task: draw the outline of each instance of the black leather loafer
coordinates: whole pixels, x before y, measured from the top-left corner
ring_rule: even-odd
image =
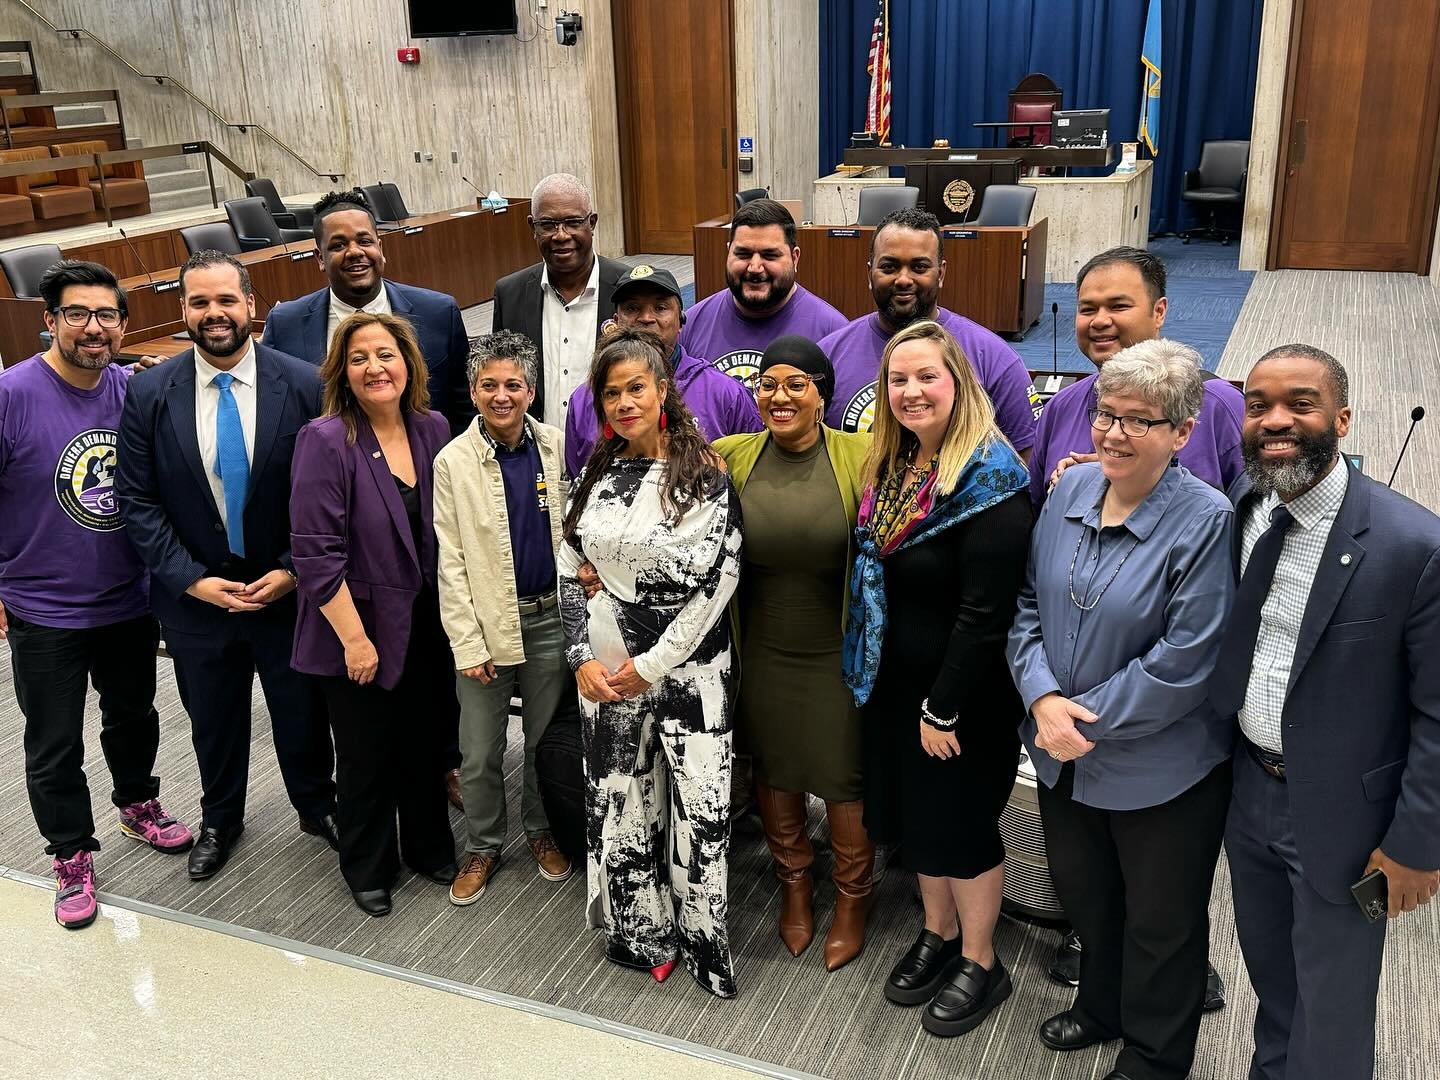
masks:
[[[923,1004],[932,998],[950,975],[961,956],[961,939],[958,935],[948,942],[927,928],[891,971],[884,989],[885,997],[894,1004],[905,1006]]]
[[[974,961],[962,957],[955,972],[931,1001],[922,1017],[922,1026],[932,1034],[943,1037],[952,1037],[964,1034],[981,1024],[991,1012],[1011,995],[1013,988],[1008,972],[997,953],[992,969],[988,971]]]
[[[1213,965],[1207,964],[1206,990],[1202,1009],[1206,1012],[1218,1010],[1226,1006],[1226,989],[1223,979]]]
[[[416,870],[417,873],[437,884],[448,886],[452,885],[458,875],[458,866],[452,862],[441,867],[431,870]]]
[[[1070,1009],[1052,1016],[1039,1024],[1038,1033],[1041,1041],[1052,1050],[1065,1052],[1083,1049],[1118,1037],[1091,1026],[1076,1010]]]
[[[335,817],[333,813],[318,818],[310,819],[302,817],[298,818],[299,827],[302,833],[319,837],[338,853],[339,849],[338,840],[338,825]]]
[[[1048,977],[1053,981],[1066,986],[1074,987],[1079,985],[1082,947],[1078,933],[1071,929],[1056,948],[1047,970]]]
[[[236,842],[243,831],[243,824],[230,829],[207,827],[202,828],[188,857],[188,874],[191,880],[198,881],[213,877],[224,867]]]
[[[389,890],[383,889],[375,890],[352,891],[352,896],[357,906],[368,915],[374,917],[381,917],[389,914],[392,908],[391,896]]]

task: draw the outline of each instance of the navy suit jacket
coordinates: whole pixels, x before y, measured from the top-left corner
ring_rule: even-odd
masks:
[[[461,434],[475,414],[467,386],[468,340],[461,313],[454,299],[446,294],[386,280],[383,284],[393,313],[406,318],[415,330],[429,373],[430,408],[443,414],[450,423],[452,435]],[[327,355],[330,288],[326,288],[272,308],[265,322],[262,342],[320,367]]]
[[[149,569],[152,611],[167,631],[223,638],[238,628],[241,619],[292,623],[295,609],[293,593],[260,612],[235,615],[186,594],[185,590],[203,576],[259,575],[278,568],[293,569],[290,556],[289,496],[291,463],[297,431],[321,411],[321,385],[316,367],[256,342],[256,414],[249,487],[244,512],[245,566],[234,567],[225,529],[201,460],[196,429],[194,349],[130,378],[119,433],[115,490],[128,536]]]
[[[1333,903],[1349,903],[1349,886],[1361,877],[1369,855],[1377,847],[1404,866],[1429,870],[1440,868],[1440,517],[1351,468],[1347,490],[1328,539],[1304,613],[1282,718],[1287,784],[1301,866],[1310,885]],[[1230,490],[1237,509],[1236,559],[1249,501],[1257,497],[1243,473]]]

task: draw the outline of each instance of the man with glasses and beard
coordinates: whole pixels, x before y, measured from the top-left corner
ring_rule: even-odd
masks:
[[[916,321],[935,320],[947,329],[956,339],[995,407],[997,425],[1025,461],[1034,442],[1040,402],[1021,358],[994,333],[937,304],[945,275],[942,240],[938,218],[926,211],[906,208],[885,216],[873,232],[868,272],[870,287],[876,311],[852,322],[817,343],[833,361],[836,373],[835,393],[825,417],[825,425],[844,431],[870,431],[877,398],[876,376],[883,351],[892,336]]]
[[[843,314],[795,281],[800,255],[793,216],[780,202],[761,198],[739,208],[731,221],[725,271],[727,290],[707,297],[691,308],[679,342],[688,354],[714,364],[719,370],[744,382],[756,374],[761,357],[770,343],[781,336],[799,335],[815,342],[847,325]]]
[[[1236,511],[1238,592],[1208,690],[1217,712],[1237,716],[1241,739],[1234,757],[1234,785],[1225,837],[1238,935],[1258,1004],[1251,1080],[1365,1080],[1373,1075],[1376,1002],[1386,922],[1431,900],[1440,884],[1440,534],[1440,518],[1349,466],[1338,448],[1351,423],[1346,370],[1334,357],[1311,345],[1286,345],[1264,355],[1247,376],[1242,444],[1246,470],[1231,489]],[[1384,883],[1371,913],[1356,909],[1350,886],[1377,869]]]
[[[243,829],[250,746],[252,681],[258,671],[271,722],[280,771],[302,831],[320,837],[336,849],[334,755],[326,715],[317,684],[289,666],[296,614],[289,511],[291,462],[296,432],[321,411],[321,385],[316,367],[252,340],[254,296],[246,269],[229,255],[205,250],[192,255],[180,272],[181,312],[194,348],[132,377],[121,422],[115,492],[131,540],[150,572],[150,605],[162,628],[183,704],[190,717],[202,786],[202,829],[188,860],[192,880],[209,879],[223,868]]]
[[[113,490],[117,437],[127,385],[124,370],[114,364],[128,322],[126,296],[110,270],[93,262],[61,261],[45,272],[39,286],[51,348],[11,367],[0,381],[0,637],[8,640],[15,695],[23,716],[26,783],[32,810],[56,876],[55,919],[66,929],[87,926],[98,914],[92,852],[99,850],[83,759],[87,679],[99,695],[102,751],[110,772],[120,832],[165,853],[184,852],[193,843],[190,829],[167,813],[157,800],[160,784],[153,771],[159,742],[155,665],[158,630],[145,593],[145,566],[129,543]]]

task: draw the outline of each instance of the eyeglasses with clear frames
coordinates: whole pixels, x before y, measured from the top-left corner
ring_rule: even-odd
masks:
[[[811,384],[823,381],[824,376],[807,374],[789,375],[782,380],[768,375],[752,375],[744,382],[753,394],[772,395],[778,387],[783,385],[788,395],[795,397],[803,396]]]
[[[1118,420],[1123,435],[1134,438],[1141,438],[1147,435],[1152,427],[1163,424],[1174,424],[1167,418],[1153,419],[1136,416],[1117,416],[1107,411],[1092,407],[1088,412],[1088,417],[1092,427],[1100,431],[1108,431]]]
[[[103,329],[116,329],[124,319],[121,312],[114,308],[91,309],[78,305],[61,308],[59,313],[69,326],[79,328],[86,326],[93,317]]]
[[[563,228],[567,234],[573,234],[591,226],[591,217],[568,217],[563,219],[541,218],[533,219],[533,227],[536,232],[546,236],[556,234]]]

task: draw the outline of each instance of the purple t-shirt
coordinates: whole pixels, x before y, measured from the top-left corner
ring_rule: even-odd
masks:
[[[1204,400],[1192,436],[1178,454],[1179,463],[1201,479],[1224,492],[1244,469],[1240,443],[1245,399],[1239,390],[1221,378],[1204,381]],[[1073,452],[1094,453],[1094,447],[1088,413],[1096,405],[1096,373],[1078,381],[1055,394],[1043,408],[1030,461],[1032,501],[1038,508],[1046,498],[1049,478],[1060,460]]]
[[[710,442],[726,435],[760,431],[763,427],[753,396],[735,379],[723,374],[710,364],[691,355],[681,347],[677,347],[676,381],[682,398],[696,419],[702,434]],[[596,441],[597,427],[589,383],[580,385],[570,398],[566,420],[565,454],[566,472],[571,477],[577,477],[588,459]]]
[[[1018,452],[1033,445],[1040,402],[1029,373],[1019,355],[993,332],[947,309],[938,308],[935,319],[955,337],[995,407],[997,425]],[[818,343],[831,359],[836,371],[836,391],[825,416],[825,425],[849,432],[871,430],[878,398],[877,375],[882,356],[890,337],[882,327],[876,312],[855,320]]]
[[[0,598],[8,610],[31,622],[54,628],[89,628],[139,617],[148,610],[146,567],[128,541],[113,490],[117,437],[126,388],[126,372],[116,364],[104,369],[95,390],[83,390],[66,383],[38,354],[8,369],[0,380]]]
[[[845,326],[848,320],[832,306],[803,287],[797,285],[785,305],[773,314],[760,318],[746,317],[737,307],[729,290],[724,288],[699,302],[686,313],[687,321],[679,339],[681,347],[691,355],[711,363],[721,371],[742,381],[757,373],[762,353],[775,339],[787,335],[799,335],[816,342]]]

